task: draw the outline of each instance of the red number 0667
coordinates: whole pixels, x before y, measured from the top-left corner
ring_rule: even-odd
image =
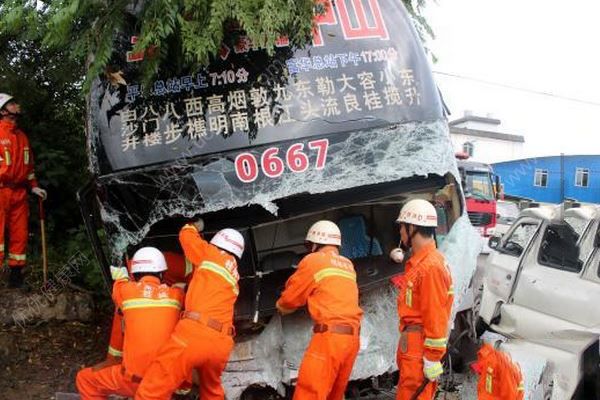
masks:
[[[280,149],[276,147],[271,147],[265,150],[260,157],[260,164],[265,175],[270,178],[276,178],[282,175],[286,166],[294,173],[301,173],[305,171],[309,168],[309,158],[304,149],[305,145],[301,143],[292,144],[280,157]],[[257,179],[259,171],[259,166],[257,158],[251,153],[246,152],[238,155],[235,160],[235,168],[237,176],[243,183],[250,183]],[[319,170],[324,168],[326,161],[328,146],[328,139],[321,139],[309,142],[307,146],[309,150],[316,150],[317,154],[315,169]]]

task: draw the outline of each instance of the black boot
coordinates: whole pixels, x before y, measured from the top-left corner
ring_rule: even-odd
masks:
[[[8,286],[10,288],[20,288],[23,286],[24,280],[21,267],[12,267],[14,268],[10,268],[10,272]]]

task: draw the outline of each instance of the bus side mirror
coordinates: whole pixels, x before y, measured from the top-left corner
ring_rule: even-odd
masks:
[[[496,249],[499,247],[501,239],[499,236],[493,236],[489,238],[488,242],[488,246],[492,249]]]

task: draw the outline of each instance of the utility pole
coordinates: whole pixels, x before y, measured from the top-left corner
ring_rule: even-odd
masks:
[[[565,189],[564,168],[564,153],[561,153],[560,158],[560,182],[561,202],[561,210],[564,211],[564,209],[565,203],[564,205],[565,197]]]

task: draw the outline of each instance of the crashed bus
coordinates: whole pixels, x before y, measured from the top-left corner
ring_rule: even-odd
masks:
[[[202,216],[208,228],[207,238],[223,227],[237,228],[246,238],[246,251],[239,265],[240,291],[235,310],[236,345],[222,377],[228,400],[242,398],[258,388],[282,395],[295,383],[301,358],[311,333],[311,320],[302,312],[282,318],[276,314],[275,301],[305,250],[304,235],[311,223],[324,218],[339,224],[343,239],[341,253],[354,261],[364,315],[361,332],[361,346],[348,389],[359,396],[380,387],[393,387],[398,333],[396,294],[388,279],[402,272],[404,266],[390,262],[388,252],[399,244],[399,234],[394,222],[403,203],[415,197],[434,202],[441,222],[436,237],[452,268],[457,302],[466,291],[479,251],[479,237],[469,223],[443,105],[418,36],[401,1],[337,1],[315,19],[313,44],[303,49],[293,48],[281,37],[273,54],[253,47],[242,31],[231,32],[208,67],[198,71],[186,71],[175,65],[161,69],[158,77],[145,87],[140,83],[139,62],[146,54],[132,52],[136,32],[124,30],[117,37],[119,56],[112,61],[112,69],[119,72],[119,84],[103,76],[95,81],[88,99],[87,144],[93,180],[78,193],[87,231],[108,285],[110,263],[122,263],[142,246],[153,245],[164,251],[183,253],[176,238],[181,225]]]

